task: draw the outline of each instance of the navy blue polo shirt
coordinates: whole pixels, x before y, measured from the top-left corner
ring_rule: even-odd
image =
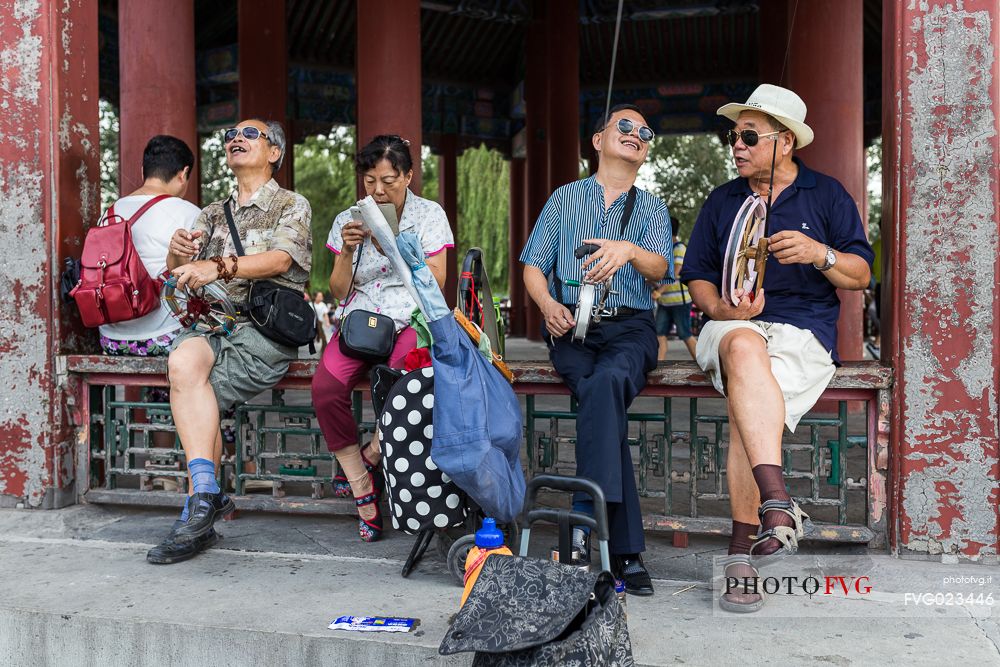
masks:
[[[799,158],[793,158],[800,169],[796,179],[773,203],[767,225],[767,236],[780,231],[798,231],[841,252],[860,256],[871,266],[875,254],[867,240],[855,201],[836,179],[809,169]],[[766,301],[763,312],[754,319],[767,322],[789,324],[811,331],[839,364],[836,348],[840,303],[834,285],[811,264],[781,264],[772,254],[767,263],[763,286]],[[702,208],[693,230],[681,273],[681,281],[707,280],[721,290],[723,255],[736,214],[752,191],[746,178],[738,178],[717,188],[710,194]]]
[[[587,260],[575,259],[574,251],[586,239],[624,239],[643,249],[668,258],[672,257],[672,238],[668,208],[657,196],[638,188],[632,214],[623,233],[620,227],[628,193],[623,193],[606,210],[603,188],[593,175],[587,178],[559,187],[548,199],[520,256],[520,262],[539,268],[549,279],[550,296],[564,304],[575,304],[580,289],[565,282],[583,280],[582,264]],[[630,262],[618,269],[612,279],[611,290],[616,293],[607,296],[607,307],[624,307],[640,310],[651,310],[655,305],[647,281]],[[673,280],[673,263],[669,262],[665,280]]]

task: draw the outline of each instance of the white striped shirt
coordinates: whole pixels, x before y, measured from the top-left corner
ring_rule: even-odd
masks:
[[[605,211],[603,187],[592,176],[558,188],[547,201],[520,257],[520,261],[538,268],[549,277],[549,293],[557,300],[567,305],[576,304],[579,288],[566,284],[567,280],[582,282],[583,272],[580,267],[587,259],[577,260],[573,252],[587,239],[627,240],[643,249],[668,258],[668,269],[664,278],[673,279],[672,248],[672,230],[666,205],[658,197],[638,188],[633,212],[623,236],[620,231],[627,193],[621,195]],[[650,287],[632,264],[628,262],[613,276],[611,288],[614,293],[606,301],[607,307],[624,307],[640,310],[651,310],[654,305]],[[555,282],[557,277],[562,283],[562,293],[560,297]]]

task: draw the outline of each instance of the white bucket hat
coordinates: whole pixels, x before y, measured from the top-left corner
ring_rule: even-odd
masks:
[[[744,104],[730,103],[719,108],[717,114],[736,122],[740,113],[745,110],[758,111],[772,116],[796,135],[796,148],[801,149],[813,141],[815,132],[804,122],[807,111],[806,105],[798,95],[791,90],[770,84],[760,84]]]

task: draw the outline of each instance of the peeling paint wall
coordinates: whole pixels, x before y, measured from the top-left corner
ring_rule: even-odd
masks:
[[[895,340],[894,363],[897,373],[894,432],[898,495],[898,547],[906,550],[995,562],[997,553],[1000,465],[997,382],[998,360],[998,249],[1000,241],[998,116],[1000,112],[997,70],[1000,5],[994,0],[936,2],[909,0],[896,6],[896,71],[891,99],[900,117],[886,162],[887,169],[898,169],[892,237],[895,282],[891,289]]]
[[[55,369],[55,356],[82,339],[67,310],[58,300],[57,282],[63,256],[74,244],[78,247],[85,220],[95,216],[97,205],[97,3],[80,0],[0,0],[0,151],[0,293],[7,296],[0,301],[0,375],[4,385],[0,397],[0,505],[55,506],[72,500],[72,442],[62,390]]]

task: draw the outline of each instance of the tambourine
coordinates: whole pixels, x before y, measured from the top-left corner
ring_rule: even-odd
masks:
[[[177,278],[168,274],[163,275],[164,282],[161,294],[161,298],[172,314],[184,328],[202,332],[221,332],[228,336],[235,332],[239,326],[236,317],[237,311],[225,290],[215,283],[210,283],[198,288],[177,288]]]
[[[741,289],[750,294],[752,298],[762,287],[768,253],[768,239],[764,236],[767,210],[766,204],[760,196],[752,195],[747,198],[735,217],[724,256],[722,283],[723,299],[731,305],[736,305],[735,291]]]

